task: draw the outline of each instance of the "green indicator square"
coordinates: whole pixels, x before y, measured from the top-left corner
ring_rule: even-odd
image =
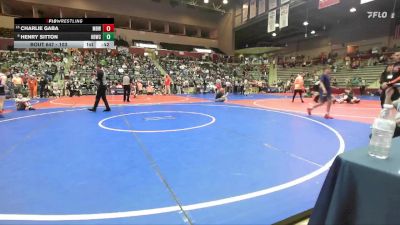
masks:
[[[105,41],[114,41],[115,33],[113,32],[105,32],[103,33],[102,34],[102,40]]]

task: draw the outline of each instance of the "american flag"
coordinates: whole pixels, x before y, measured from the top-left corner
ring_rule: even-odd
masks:
[[[394,37],[394,39],[400,39],[400,24],[396,25]]]

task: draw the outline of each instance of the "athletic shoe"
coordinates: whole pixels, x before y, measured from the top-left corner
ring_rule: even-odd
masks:
[[[307,111],[308,115],[313,115],[311,113],[312,109],[311,108],[307,108]]]
[[[108,112],[112,110],[110,108],[108,109],[103,110],[103,112]]]
[[[96,112],[96,109],[91,108],[87,109],[92,112]]]
[[[36,109],[31,107],[27,110],[36,110]]]
[[[329,115],[330,114],[325,114],[324,118],[327,119],[335,119]]]

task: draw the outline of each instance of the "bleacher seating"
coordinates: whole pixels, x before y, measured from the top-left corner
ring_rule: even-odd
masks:
[[[346,80],[355,77],[359,77],[365,80],[367,85],[371,84],[375,82],[379,79],[381,74],[385,68],[387,66],[383,65],[378,65],[376,66],[368,66],[357,69],[353,69],[349,70],[345,69],[342,69],[333,74],[337,79],[339,88],[340,87],[345,87],[346,85]]]
[[[375,82],[379,79],[381,74],[385,67],[384,65],[379,65],[375,66],[369,66],[363,67],[356,69],[347,69],[343,68],[336,71],[331,74],[336,78],[338,87],[345,87],[348,85],[348,81],[355,77],[358,77],[366,81],[367,86]],[[319,72],[319,75],[322,71],[323,66],[314,66],[312,67],[304,67],[282,68],[278,68],[278,79],[283,80],[281,81],[286,81],[290,79],[291,75],[296,75],[301,72],[310,73],[312,76],[315,72]]]
[[[0,28],[0,37],[9,38],[13,38],[14,36],[14,34],[13,29],[4,28]]]

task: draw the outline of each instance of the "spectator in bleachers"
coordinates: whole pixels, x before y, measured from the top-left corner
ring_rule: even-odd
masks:
[[[82,95],[81,84],[81,83],[77,77],[74,77],[76,78],[72,81],[71,86],[70,97],[73,97],[75,95],[79,97]]]
[[[361,79],[360,86],[360,95],[365,95],[366,83],[365,79]]]
[[[61,97],[61,91],[57,82],[52,82],[50,86],[50,95],[54,97]]]
[[[336,77],[332,76],[331,80],[332,86],[337,87],[338,83]]]
[[[149,95],[153,95],[155,92],[154,88],[153,83],[149,82],[147,85],[146,90],[146,94]]]

